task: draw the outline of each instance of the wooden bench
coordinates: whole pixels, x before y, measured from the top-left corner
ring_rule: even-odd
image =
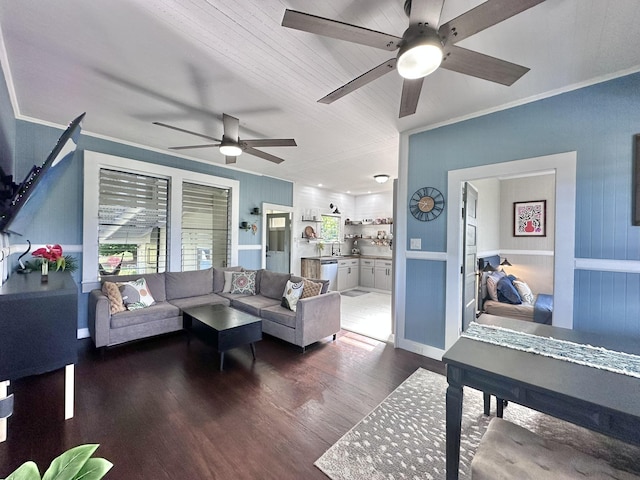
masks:
[[[639,476],[613,468],[607,462],[578,451],[569,446],[545,439],[524,428],[499,418],[492,419],[471,463],[471,479],[476,480],[562,480],[566,479],[631,480],[640,480]]]

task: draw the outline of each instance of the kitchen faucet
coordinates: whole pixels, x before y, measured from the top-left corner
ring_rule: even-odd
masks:
[[[338,246],[337,253],[335,250],[336,242],[333,242],[332,245],[332,256],[340,256],[341,252],[340,251],[340,245],[338,242]]]

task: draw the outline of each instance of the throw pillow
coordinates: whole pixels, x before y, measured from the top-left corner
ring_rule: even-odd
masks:
[[[303,291],[304,285],[304,281],[296,283],[290,282],[292,281],[287,281],[285,289],[283,295],[281,305],[282,306],[296,312],[297,303],[301,296]]]
[[[113,282],[104,282],[102,288],[102,292],[109,298],[110,312],[112,314],[119,313],[125,311],[126,309],[124,305],[122,297],[117,285]]]
[[[521,280],[514,280],[513,283],[517,290],[523,302],[528,304],[532,304],[534,300],[534,296],[530,288],[527,283]]]
[[[244,272],[232,272],[232,281],[230,293],[233,294],[243,294],[256,295],[256,271],[246,271]]]
[[[498,301],[497,290],[497,285],[500,279],[506,276],[505,272],[499,271],[493,272],[487,276],[486,283],[487,288],[487,292],[490,298],[495,301]]]
[[[498,282],[497,287],[497,291],[498,301],[503,303],[516,304],[521,304],[522,301],[518,293],[516,288],[507,276],[501,278]]]
[[[232,276],[234,272],[235,271],[224,271],[224,286],[222,292],[223,293],[229,293],[231,292],[232,280]]]
[[[307,298],[316,296],[320,295],[323,284],[304,279],[302,284],[304,285],[302,294],[300,298]]]
[[[131,310],[143,308],[153,305],[156,302],[148,289],[145,278],[141,278],[139,279],[127,282],[123,282],[117,283],[119,289],[125,306],[127,310]]]

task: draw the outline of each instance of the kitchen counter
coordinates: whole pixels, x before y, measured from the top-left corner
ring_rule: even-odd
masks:
[[[342,255],[340,256],[319,256],[305,257],[301,257],[301,260],[321,260],[319,261],[334,260],[346,259],[355,258],[373,259],[386,260],[392,260],[392,256],[368,255]]]

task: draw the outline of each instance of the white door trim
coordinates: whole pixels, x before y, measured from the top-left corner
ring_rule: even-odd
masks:
[[[533,158],[448,171],[447,228],[447,241],[445,350],[452,346],[459,336],[462,321],[461,302],[462,291],[460,273],[460,267],[462,260],[462,242],[460,213],[462,206],[461,186],[463,182],[506,175],[517,175],[543,171],[554,170],[556,174],[555,193],[556,197],[555,210],[556,228],[555,232],[554,291],[554,302],[553,325],[568,328],[573,328],[573,306],[575,254],[576,169],[578,154],[574,151]]]

